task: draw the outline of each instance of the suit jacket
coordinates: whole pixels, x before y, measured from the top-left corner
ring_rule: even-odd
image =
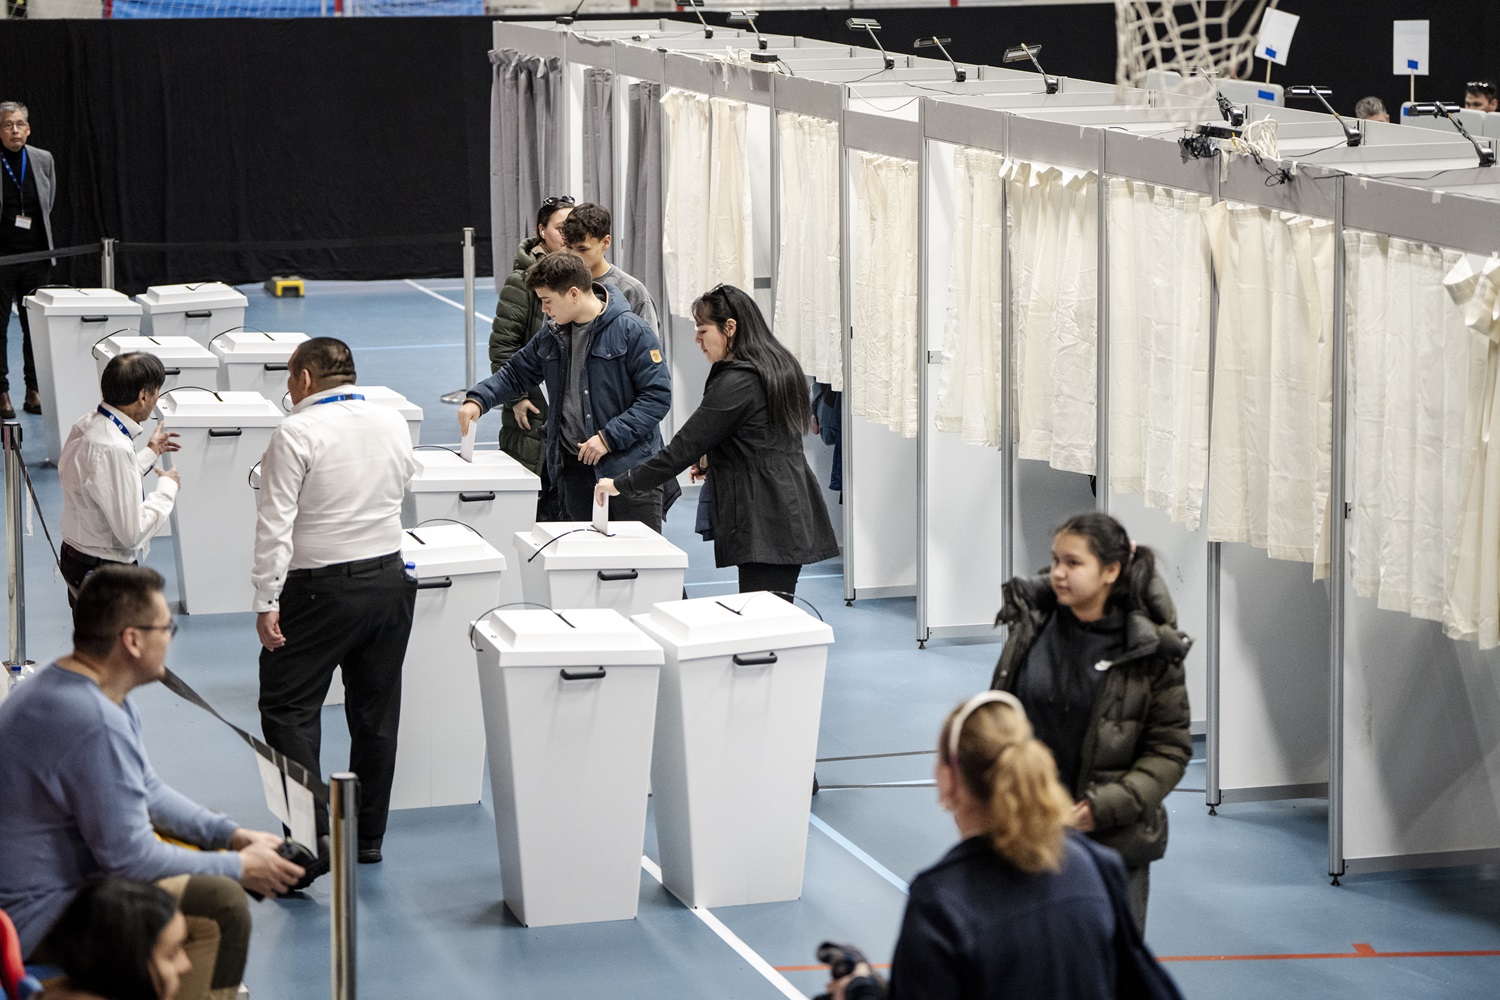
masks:
[[[55,200],[56,187],[55,160],[51,153],[28,144],[25,148],[27,155],[28,169],[33,172],[42,209],[41,218],[46,236],[48,249],[56,249],[50,224],[50,216]],[[4,204],[4,185],[0,185],[0,219],[4,219],[7,211]]]

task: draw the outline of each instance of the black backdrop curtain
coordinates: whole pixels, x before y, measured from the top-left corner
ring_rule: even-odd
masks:
[[[82,21],[0,21],[0,100],[17,100],[29,106],[33,144],[56,154],[59,192],[53,218],[58,246],[90,242],[106,236],[137,243],[358,239],[451,233],[444,244],[249,252],[222,250],[121,251],[116,286],[131,293],[160,282],[216,279],[243,283],[290,272],[311,278],[358,279],[443,276],[461,274],[460,230],[469,225],[486,235],[489,216],[488,170],[491,22],[485,18]],[[58,280],[90,285],[98,280],[97,257],[60,262]],[[480,247],[480,273],[490,274],[488,247]]]

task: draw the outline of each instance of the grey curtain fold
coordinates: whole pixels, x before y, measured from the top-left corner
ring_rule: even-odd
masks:
[[[614,138],[613,102],[615,82],[613,71],[590,66],[585,72],[582,116],[583,200],[602,204],[613,212],[620,206],[615,205]]]
[[[530,231],[539,204],[560,183],[561,166],[558,155],[557,112],[562,93],[562,68],[560,59],[530,56],[511,49],[489,51],[493,72],[491,103],[491,196],[493,249],[497,292],[505,282],[513,249]]]
[[[651,82],[640,82],[631,85],[628,95],[629,141],[626,193],[630,222],[627,232],[628,244],[622,265],[628,272],[644,283],[655,299],[664,316],[666,299],[663,264],[663,189],[661,84]]]

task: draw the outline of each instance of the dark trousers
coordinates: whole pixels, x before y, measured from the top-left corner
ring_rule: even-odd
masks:
[[[61,547],[59,561],[61,574],[67,585],[70,610],[74,607],[77,593],[87,575],[100,565],[113,562],[86,555],[72,548],[68,543],[64,542]],[[137,565],[134,561],[123,565]]]
[[[50,265],[45,261],[26,264],[0,266],[0,392],[8,392],[8,368],[9,362],[7,336],[9,329],[11,307],[15,305],[18,309],[23,342],[23,374],[25,388],[35,390],[38,386],[27,313],[21,300],[50,279]]]
[[[737,567],[739,578],[739,592],[744,593],[760,591],[768,591],[783,595],[784,599],[791,601],[801,569],[801,565],[791,565],[760,563],[742,563]]]
[[[562,520],[589,522],[593,517],[594,489],[597,479],[594,467],[578,461],[576,455],[565,452],[558,484]],[[609,517],[611,521],[639,521],[660,533],[663,519],[663,488],[658,487],[649,490],[610,497]]]
[[[280,626],[287,643],[278,650],[260,652],[260,712],[265,742],[320,775],[321,713],[335,666],[342,666],[346,694],[345,713],[351,737],[350,769],[359,776],[359,839],[364,844],[377,845],[385,833],[396,758],[403,664],[413,618],[417,582],[406,578],[399,553],[386,558],[383,566],[353,573],[316,576],[289,575],[280,597]],[[328,833],[327,808],[319,803],[316,819],[319,836]]]

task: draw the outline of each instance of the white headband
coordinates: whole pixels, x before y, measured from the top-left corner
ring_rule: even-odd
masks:
[[[1023,705],[1015,695],[1007,691],[989,690],[975,695],[966,701],[954,717],[949,732],[947,761],[956,766],[960,739],[964,725],[975,710],[988,703],[1002,703],[1008,705],[1025,720],[1026,714]]]

